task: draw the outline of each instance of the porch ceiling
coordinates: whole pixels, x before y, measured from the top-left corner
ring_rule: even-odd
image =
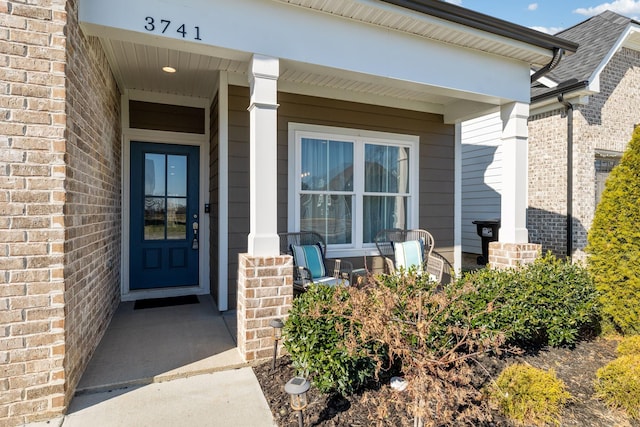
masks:
[[[101,40],[117,82],[122,90],[136,90],[191,97],[211,99],[216,89],[217,71],[226,71],[235,77],[232,81],[238,84],[248,84],[247,70],[249,61],[228,59],[111,39],[103,38]],[[443,92],[439,93],[431,88],[405,82],[394,82],[387,79],[359,75],[342,71],[281,60],[279,84],[285,90],[296,92],[296,88],[306,87],[310,92],[342,94],[342,98],[357,97],[363,99],[385,98],[395,100],[394,103],[405,107],[440,113],[446,105],[454,102],[457,98]],[[163,72],[161,68],[168,65],[176,68],[177,72],[172,74]]]

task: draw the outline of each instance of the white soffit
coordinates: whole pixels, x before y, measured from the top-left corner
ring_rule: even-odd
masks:
[[[397,6],[387,4],[373,0],[273,0],[282,3],[289,4],[357,21],[411,34],[458,46],[477,50],[526,62],[530,64],[542,66],[549,62],[552,55],[549,50],[532,46],[521,42],[447,21]]]
[[[217,87],[217,71],[225,71],[237,77],[233,79],[235,84],[248,85],[247,68],[249,64],[245,61],[232,60],[111,39],[101,39],[114,75],[121,89],[142,91],[209,99],[213,96]],[[436,113],[443,113],[442,106],[453,101],[452,94],[442,89],[438,90],[419,85],[396,81],[391,84],[391,80],[358,75],[320,67],[314,67],[289,61],[282,61],[279,85],[286,91],[311,95],[332,94],[350,94],[343,99],[357,100],[358,95],[362,101],[391,106],[396,105],[401,107]],[[177,72],[172,74],[164,73],[161,68],[168,65],[176,68]]]
[[[633,24],[631,24],[626,37],[624,41],[623,46],[633,50],[640,51],[640,26]]]
[[[239,61],[203,55],[117,40],[103,38],[101,41],[111,66],[114,75],[121,89],[156,92],[200,98],[211,98],[216,88],[216,72],[221,70],[233,73],[246,73],[247,63],[243,61]],[[170,66],[175,68],[178,72],[171,74],[162,71],[163,66]]]

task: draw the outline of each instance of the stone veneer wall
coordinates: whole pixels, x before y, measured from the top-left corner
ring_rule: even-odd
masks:
[[[97,43],[83,38],[78,29],[76,3],[64,0],[0,1],[0,79],[2,89],[0,99],[2,134],[0,138],[0,336],[0,425],[10,426],[47,418],[62,413],[72,396],[75,386],[117,303],[118,287],[120,211],[119,106],[117,90]]]
[[[573,237],[574,259],[581,260],[585,258],[584,249],[587,243],[587,235],[595,210],[595,150],[603,150],[623,152],[631,136],[634,126],[640,122],[640,111],[637,107],[640,103],[640,52],[624,48],[614,55],[602,72],[600,78],[600,93],[590,96],[588,105],[574,105],[573,154],[574,181],[573,196]],[[542,251],[550,250],[560,256],[566,255],[566,148],[567,124],[564,109],[560,108],[554,111],[532,116],[529,121],[529,207],[527,219],[531,242],[542,244]]]
[[[279,318],[285,321],[292,303],[293,295],[293,262],[292,257],[287,255],[272,257],[254,257],[247,254],[239,254],[238,265],[237,326],[237,338],[238,350],[246,362],[272,357],[274,344],[272,336],[273,332],[270,322],[274,319]]]

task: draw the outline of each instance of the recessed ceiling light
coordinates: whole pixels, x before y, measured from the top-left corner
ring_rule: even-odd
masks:
[[[165,72],[168,73],[175,73],[177,70],[174,68],[170,66],[165,66],[161,69]]]

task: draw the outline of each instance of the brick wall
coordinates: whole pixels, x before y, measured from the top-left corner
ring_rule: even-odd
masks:
[[[566,246],[566,169],[567,147],[566,138],[567,132],[566,117],[560,109],[542,115],[531,117],[529,124],[529,169],[527,225],[529,232],[529,242],[542,244],[544,251],[551,250],[557,255],[564,255]]]
[[[600,78],[600,93],[590,96],[588,105],[576,105],[574,113],[573,150],[574,185],[573,190],[573,237],[574,259],[585,259],[584,249],[587,243],[587,235],[595,209],[595,171],[594,164],[596,149],[623,152],[635,125],[640,122],[640,112],[637,108],[640,102],[640,52],[624,48],[616,53],[602,72]],[[566,165],[567,129],[566,116],[562,107],[554,111],[530,117],[529,125],[529,207],[527,219],[531,243],[541,243],[544,251],[550,250],[563,257],[566,252]]]
[[[585,141],[580,148],[580,157],[577,169],[581,174],[575,178],[581,185],[574,189],[576,217],[580,220],[586,230],[590,228],[595,210],[595,170],[594,161],[596,149],[623,153],[630,139],[635,125],[640,123],[640,69],[640,52],[625,48],[616,53],[602,72],[601,77],[600,93],[590,97],[589,105],[579,108],[584,118],[580,123],[581,139]],[[585,232],[576,236],[574,247],[583,248],[587,242],[587,234]],[[584,256],[581,251],[578,256]]]
[[[63,263],[64,258],[65,146],[65,46],[64,27],[66,22],[65,1],[61,0],[0,3],[0,126],[2,130],[0,137],[0,366],[0,425],[16,425],[29,420],[34,413],[43,414],[60,412],[64,405],[64,286]]]
[[[492,268],[496,269],[511,268],[533,263],[540,255],[541,245],[530,243],[515,243],[489,242],[489,261],[488,265]]]
[[[121,212],[121,162],[120,95],[99,41],[95,37],[86,38],[79,29],[77,18],[77,1],[68,1],[66,85],[67,129],[66,152],[66,183],[64,263],[66,317],[65,369],[67,386],[65,397],[68,402],[88,362],[104,333],[119,301],[120,295]]]
[[[274,345],[273,336],[273,329],[270,325],[271,321],[278,318],[286,321],[293,300],[293,261],[291,256],[286,255],[274,257],[256,257],[245,254],[238,254],[237,337],[238,349],[244,360],[249,362],[272,357]]]
[[[0,1],[0,127],[0,313],[0,424],[9,426],[51,417],[62,412],[70,398],[90,353],[96,345],[117,300],[118,277],[106,267],[118,268],[117,242],[119,238],[119,144],[117,91],[96,43],[84,40],[77,27],[75,4],[60,0]]]

